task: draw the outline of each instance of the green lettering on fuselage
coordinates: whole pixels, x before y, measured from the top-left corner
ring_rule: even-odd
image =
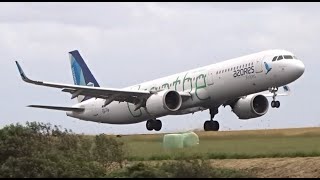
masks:
[[[193,91],[192,90],[192,78],[188,77],[187,79],[186,77],[188,73],[186,73],[185,77],[184,75],[183,84],[183,92],[185,89],[185,82],[188,81],[189,82],[190,80],[190,91],[189,92]],[[188,87],[188,86],[187,85],[187,87]]]
[[[173,82],[173,85],[175,85],[175,89],[177,92],[177,85],[179,82],[179,85],[181,81],[177,79],[179,79],[179,75],[176,80],[176,81]]]
[[[166,89],[170,89],[170,87],[168,83],[166,83],[162,85],[162,88],[164,89],[168,88]]]
[[[186,73],[181,84],[181,80],[179,80],[179,75],[176,79],[176,80],[171,83],[163,83],[162,85],[153,84],[153,85],[150,89],[150,91],[154,90],[156,91],[161,89],[158,88],[165,89],[171,89],[170,86],[172,83],[172,85],[177,92],[179,88],[178,88],[177,84],[182,85],[182,91],[188,90],[190,91],[187,91],[191,93],[193,89],[193,84],[194,82],[195,89],[195,93],[196,97],[200,100],[206,100],[210,99],[210,96],[206,97],[207,98],[201,97],[198,93],[200,92],[198,91],[207,87],[206,80],[206,76],[205,74],[201,74],[196,77],[195,80],[195,84],[192,76],[187,77],[188,73]],[[133,117],[139,117],[143,114],[142,113],[141,109],[137,110],[139,112],[135,113],[134,112],[132,108],[130,108],[129,103],[128,104],[127,102],[129,111]],[[147,87],[143,87],[145,88],[145,90],[149,89],[147,84]],[[138,89],[139,91],[140,89],[140,84]]]
[[[196,97],[200,100],[206,100],[210,99],[210,96],[209,96],[206,98],[200,98],[198,94],[198,90],[201,89],[206,88],[206,79],[205,81],[206,75],[202,74],[201,73],[198,77],[197,75],[196,82],[196,87],[195,91]],[[203,80],[203,83],[205,84],[200,85],[199,82],[201,81],[197,81],[201,79],[202,76]]]

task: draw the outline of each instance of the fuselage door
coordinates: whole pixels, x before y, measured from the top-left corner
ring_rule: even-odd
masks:
[[[257,58],[256,61],[255,67],[255,71],[256,73],[260,73],[263,72],[262,59],[263,58]]]
[[[207,75],[207,85],[210,86],[214,84],[214,70],[213,69],[209,69]]]

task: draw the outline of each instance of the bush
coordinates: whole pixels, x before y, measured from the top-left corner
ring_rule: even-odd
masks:
[[[140,162],[141,163],[136,163],[123,169],[116,171],[112,172],[105,177],[109,178],[160,178],[165,177],[163,172],[160,170],[152,166],[149,166],[145,164]]]
[[[52,127],[50,124],[46,124],[33,122],[31,123],[27,122],[26,127],[19,124],[7,126],[0,130],[0,177],[9,177],[13,178],[17,177],[28,178],[51,177],[104,177],[112,163],[121,163],[124,158],[124,152],[121,143],[112,138],[105,135],[96,136],[95,140],[89,138],[85,136],[77,135],[66,129],[63,131],[57,126]]]

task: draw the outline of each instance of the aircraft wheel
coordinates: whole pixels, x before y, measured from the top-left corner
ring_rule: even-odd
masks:
[[[147,120],[146,125],[147,130],[152,131],[153,129],[153,122],[152,121],[154,120]]]
[[[211,127],[211,125],[210,121],[205,121],[204,126],[204,130],[206,131],[210,131]]]
[[[213,121],[212,120],[208,121],[205,121],[204,126],[204,130],[207,131],[218,131],[219,129],[219,123],[217,121]]]
[[[154,130],[159,131],[161,130],[162,126],[162,122],[160,120],[156,120],[155,122],[154,120]]]
[[[212,130],[213,131],[218,131],[219,129],[219,125],[218,121],[213,121],[211,122]]]

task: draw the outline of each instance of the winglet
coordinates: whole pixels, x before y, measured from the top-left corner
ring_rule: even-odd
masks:
[[[283,86],[284,91],[288,96],[291,92],[291,90],[290,89],[286,84],[285,86]]]
[[[28,82],[32,81],[28,78],[27,77],[23,71],[23,70],[20,65],[17,61],[15,61],[17,66],[22,79],[27,82]]]

